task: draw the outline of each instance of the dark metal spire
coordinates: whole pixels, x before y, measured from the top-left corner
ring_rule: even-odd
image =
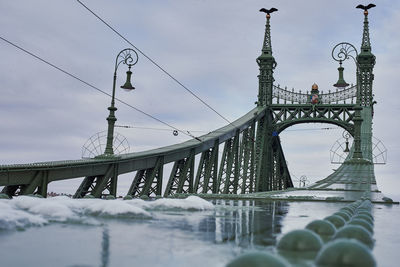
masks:
[[[373,68],[375,64],[375,56],[371,52],[371,46],[369,33],[368,10],[369,9],[376,6],[373,4],[366,5],[368,6],[358,5],[356,8],[364,9],[364,21],[362,38],[361,49],[361,53],[357,56],[358,70],[358,80],[357,82],[359,87],[358,90],[357,103],[363,106],[372,107],[374,103],[372,90],[372,86],[374,77],[373,72]]]
[[[359,5],[355,8],[359,8],[364,10],[364,22],[362,40],[361,49],[361,53],[370,53],[371,51],[371,46],[369,34],[369,30],[368,13],[368,9],[375,7],[377,5],[371,4],[370,4],[366,6],[362,5]]]
[[[364,21],[363,34],[362,39],[361,52],[371,52],[371,46],[369,34],[369,28],[368,15],[368,11],[364,11],[364,16],[365,14]]]
[[[262,7],[259,12],[265,12],[267,21],[266,22],[266,26],[263,44],[262,51],[261,55],[257,58],[257,62],[259,66],[260,70],[259,81],[259,91],[257,105],[260,106],[264,106],[272,104],[272,89],[274,80],[273,75],[273,71],[277,64],[272,54],[271,38],[270,27],[270,21],[271,13],[278,10],[276,8],[272,8],[268,10]]]
[[[271,15],[269,15],[273,12],[278,11],[278,9],[274,8],[272,8],[268,10],[264,8],[263,8],[259,10],[261,11],[259,12],[265,12],[267,21],[266,22],[266,26],[264,40],[262,50],[262,55],[260,56],[271,56],[272,54],[271,38],[270,27],[270,19]]]

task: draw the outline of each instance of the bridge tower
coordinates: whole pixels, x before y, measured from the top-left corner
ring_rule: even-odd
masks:
[[[270,12],[266,16],[266,23],[265,32],[261,54],[257,59],[260,72],[259,77],[259,88],[257,106],[265,109],[265,115],[258,121],[256,143],[256,178],[256,191],[262,191],[277,190],[293,186],[282,150],[279,134],[287,128],[295,124],[304,123],[330,123],[341,127],[350,133],[354,138],[354,143],[347,160],[359,163],[369,163],[372,159],[372,149],[371,144],[372,132],[373,96],[372,92],[373,70],[375,62],[375,57],[371,52],[368,23],[368,11],[364,9],[364,22],[361,51],[358,55],[357,49],[349,43],[339,43],[332,51],[333,58],[341,63],[352,56],[356,64],[357,70],[356,78],[358,83],[354,86],[339,88],[334,92],[323,93],[318,90],[318,86],[314,84],[311,90],[304,93],[292,91],[273,85],[274,80],[273,73],[277,65],[276,61],[272,54]],[[334,57],[335,48],[338,48],[339,59]],[[273,10],[261,9],[265,12]],[[356,53],[355,57],[349,53]],[[351,100],[351,103],[345,102]]]
[[[356,59],[357,65],[357,82],[358,86],[357,91],[357,103],[362,110],[360,112],[360,116],[362,119],[362,125],[361,125],[355,129],[360,131],[357,135],[363,140],[358,143],[360,144],[354,143],[360,146],[360,151],[364,152],[363,158],[372,161],[372,128],[373,106],[376,102],[374,101],[373,86],[374,75],[373,70],[375,63],[375,55],[372,54],[371,49],[371,44],[369,35],[368,8],[363,11],[364,16],[363,29],[361,46],[361,50]]]
[[[278,10],[269,9],[266,15],[266,25],[261,55],[256,59],[260,72],[258,76],[259,82],[259,88],[257,106],[262,108],[266,108],[265,116],[261,118],[258,122],[256,142],[256,178],[255,191],[263,191],[278,190],[293,186],[282,149],[279,137],[273,126],[273,116],[269,108],[272,104],[273,92],[273,72],[277,64],[272,54],[270,22],[271,16],[269,10],[276,11]]]
[[[373,73],[373,69],[375,64],[375,56],[372,54],[369,33],[368,10],[364,10],[364,20],[362,40],[360,53],[357,57],[357,62],[359,66],[358,79],[359,86],[358,91],[357,101],[360,106],[372,108],[374,104],[373,97],[372,86],[374,77]]]

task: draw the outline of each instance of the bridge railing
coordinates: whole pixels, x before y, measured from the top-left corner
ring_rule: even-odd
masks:
[[[282,88],[278,85],[274,85],[272,92],[273,100],[274,104],[307,104],[311,103],[311,94],[308,90],[304,93],[300,92],[295,92],[294,89],[290,90],[286,87]],[[328,93],[323,93],[323,90],[319,95],[319,100],[321,104],[338,104],[355,103],[357,94],[357,85],[354,85],[342,90],[336,89],[336,91],[332,92],[329,89]]]

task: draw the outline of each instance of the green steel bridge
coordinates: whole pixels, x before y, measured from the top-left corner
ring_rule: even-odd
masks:
[[[355,201],[362,196],[370,198],[374,202],[391,202],[378,191],[375,179],[372,150],[373,90],[375,56],[372,54],[369,33],[368,11],[365,9],[360,52],[350,43],[340,43],[332,50],[332,56],[340,63],[339,72],[339,79],[336,92],[321,93],[315,83],[309,92],[296,92],[274,85],[274,70],[277,65],[272,53],[270,23],[271,14],[267,13],[265,32],[261,54],[256,60],[259,67],[259,91],[256,107],[240,118],[226,126],[194,139],[178,144],[142,152],[114,155],[111,147],[103,156],[85,159],[22,164],[0,165],[0,186],[4,186],[2,193],[10,196],[36,194],[46,197],[48,184],[55,181],[85,177],[75,194],[74,198],[93,197],[97,198],[106,197],[111,198],[116,196],[119,175],[132,172],[132,182],[126,198],[134,197],[182,196],[188,194],[198,194],[205,197],[230,198],[311,199],[305,192],[319,193],[328,191],[335,195],[327,197],[316,197],[312,200],[333,201]],[[344,163],[331,175],[306,188],[295,191],[281,144],[279,134],[287,128],[299,123],[327,123],[337,125],[349,133],[355,139]],[[349,87],[343,80],[342,60],[353,59],[356,65],[357,84]],[[168,179],[164,179],[163,166],[173,162],[173,167]],[[110,111],[109,124],[115,117],[111,106]],[[218,153],[222,149],[222,156]]]
[[[309,92],[297,92],[274,85],[274,70],[277,65],[272,53],[270,23],[271,15],[276,9],[260,9],[266,14],[266,26],[261,55],[256,59],[260,72],[258,98],[255,107],[243,116],[223,127],[209,133],[182,143],[141,152],[114,155],[113,146],[113,133],[115,120],[114,91],[108,121],[107,147],[104,154],[92,158],[24,164],[0,165],[0,184],[3,188],[0,197],[7,198],[23,195],[34,195],[46,197],[49,183],[61,180],[84,178],[73,198],[101,198],[112,199],[116,197],[119,174],[132,174],[132,183],[124,199],[141,198],[174,197],[178,198],[194,195],[210,199],[237,199],[303,201],[350,202],[344,208],[323,220],[315,220],[308,224],[305,230],[291,231],[281,238],[277,246],[289,262],[297,266],[304,266],[299,259],[309,252],[313,253],[317,266],[344,266],[377,266],[369,249],[373,248],[374,242],[372,238],[374,219],[371,213],[371,203],[398,204],[378,191],[374,171],[372,124],[375,104],[373,90],[375,57],[372,53],[369,32],[368,9],[375,6],[370,4],[366,7],[359,5],[365,11],[360,52],[351,44],[344,42],[337,44],[332,51],[332,57],[339,62],[339,80],[335,85],[338,89],[333,92],[323,93],[315,83]],[[303,123],[327,123],[342,127],[354,140],[342,165],[329,176],[307,187],[295,188],[286,161],[279,134],[290,126]],[[277,266],[289,266],[281,262],[282,258],[266,253],[249,253],[234,260],[228,266],[257,266],[257,260]],[[356,85],[350,87],[343,79],[342,61],[353,59],[356,66]],[[169,176],[164,174],[164,165],[174,163]],[[122,88],[133,89],[128,70],[128,81]],[[125,49],[117,56],[116,71],[120,54],[133,49]],[[348,239],[358,239],[363,245]],[[318,233],[319,238],[308,230]],[[130,63],[129,68],[137,62]]]

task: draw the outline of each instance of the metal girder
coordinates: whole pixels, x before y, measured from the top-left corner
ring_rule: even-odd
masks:
[[[94,186],[94,179],[97,177],[93,176],[88,176],[90,177],[85,177],[84,179],[75,193],[73,197],[74,198],[82,198],[93,190]]]
[[[279,176],[282,177],[279,181],[280,182],[279,186],[277,190],[293,187],[293,183],[291,178],[285,157],[283,151],[279,137],[277,137],[278,141],[276,142],[277,150],[278,164],[279,168],[278,170],[279,172]]]
[[[21,185],[8,185],[10,186],[6,186],[2,189],[1,193],[7,194],[10,197],[15,196],[17,191],[17,189],[18,191]]]
[[[163,156],[165,164],[189,157],[190,152],[194,149],[196,155],[214,147],[216,141],[221,143],[235,135],[237,129],[243,130],[247,128],[255,121],[262,117],[265,111],[266,107],[256,107],[246,114],[231,123],[204,135],[200,136],[196,139],[191,139],[182,143],[177,144],[145,151],[130,153],[107,158],[99,158],[57,161],[41,162],[21,164],[0,165],[0,186],[19,185],[28,184],[36,171],[49,170],[49,182],[83,177],[104,175],[110,164],[118,164],[118,175],[154,167],[158,157]]]
[[[279,137],[273,131],[274,126],[273,121],[273,114],[271,110],[265,117],[260,120],[258,124],[256,144],[256,187],[255,191],[259,192],[264,191],[278,190],[293,186],[282,149]]]
[[[208,149],[201,154],[200,160],[197,171],[194,187],[194,193],[218,193],[217,181],[218,165],[218,159],[219,143],[216,139],[212,148]]]
[[[49,175],[48,171],[43,170],[45,171],[36,171],[28,184],[17,185],[5,186],[2,191],[2,193],[4,193],[11,197],[12,196],[19,195],[38,194],[44,197],[47,197],[47,189],[49,177]]]
[[[271,133],[270,118],[269,120],[270,114],[268,114],[261,118],[258,122],[256,141],[256,156],[255,160],[256,164],[256,169],[255,190],[256,192],[265,191],[267,190],[264,185],[265,184],[265,180],[269,170],[271,169],[267,166],[268,162],[266,159],[267,157],[269,144],[270,142]]]
[[[282,148],[279,136],[273,136],[272,146],[273,150],[273,169],[272,167],[273,172],[271,176],[271,180],[269,182],[270,186],[270,190],[281,190],[285,189],[289,187],[293,187],[293,183],[291,179]]]
[[[161,196],[162,185],[163,167],[164,163],[163,162],[163,157],[159,157],[154,168],[144,169],[137,171],[134,179],[131,185],[127,195],[134,197],[147,196],[151,196],[152,194],[157,196]]]
[[[220,193],[227,194],[236,194],[238,186],[239,178],[239,172],[240,168],[239,163],[239,130],[234,137],[225,142],[224,149],[221,161],[218,177],[218,186]]]
[[[179,160],[175,162],[173,167],[171,173],[164,195],[165,197],[177,193],[193,193],[194,168],[195,158],[195,154],[193,150],[188,158]]]
[[[74,198],[82,198],[87,195],[92,195],[97,198],[104,196],[109,195],[116,197],[117,188],[118,168],[118,164],[110,164],[106,171],[104,175],[92,176],[85,177],[78,189],[74,195]],[[106,191],[107,189],[108,193]]]
[[[274,104],[269,107],[272,112],[274,128],[276,132],[280,133],[286,128],[295,124],[315,122],[324,123],[329,123],[337,125],[347,130],[350,134],[354,136],[354,124],[355,112],[358,106],[349,104],[314,105],[308,104],[303,105],[295,104],[297,105],[289,104]]]
[[[255,123],[248,128],[244,130],[242,135],[242,139],[240,147],[239,161],[240,167],[240,172],[239,176],[240,176],[239,186],[241,194],[248,193],[252,193],[254,190],[254,174],[255,170],[254,166],[255,150]]]

